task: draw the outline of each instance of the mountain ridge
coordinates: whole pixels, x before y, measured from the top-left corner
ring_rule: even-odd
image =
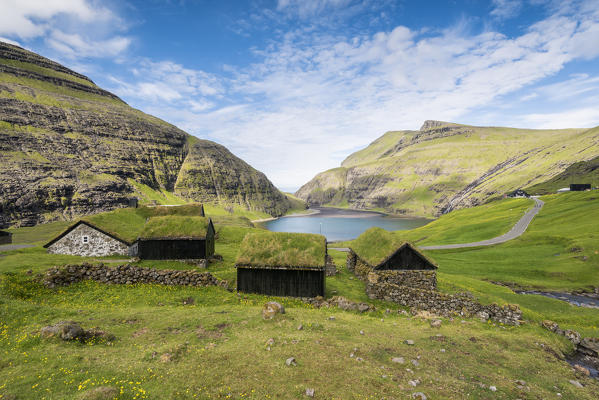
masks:
[[[141,185],[157,191],[166,191],[186,201],[216,202],[222,205],[239,205],[250,210],[263,212],[276,216],[283,214],[290,206],[289,200],[271,183],[265,175],[234,155],[222,145],[192,136],[169,123],[130,107],[117,96],[96,86],[92,80],[55,62],[16,46],[0,42],[0,226],[15,225],[29,225],[61,219],[67,219],[127,205],[130,197],[143,197],[136,186]],[[179,179],[185,165],[185,179]]]
[[[443,121],[427,120],[419,130],[389,131],[384,134],[362,149],[351,154],[336,168],[319,173],[296,192],[297,196],[312,205],[381,210],[389,213],[401,215],[434,217],[455,209],[479,204],[518,188],[528,187],[547,180],[562,172],[571,164],[599,156],[599,128],[561,129],[525,129],[502,127],[479,127]]]

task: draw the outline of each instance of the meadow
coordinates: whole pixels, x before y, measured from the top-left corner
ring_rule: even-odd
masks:
[[[286,307],[286,313],[268,322],[261,318],[261,306],[272,298],[216,288],[169,287],[156,285],[108,285],[87,281],[51,290],[38,283],[36,275],[53,266],[84,261],[81,257],[46,254],[41,245],[67,226],[63,222],[13,230],[15,241],[37,246],[0,254],[0,399],[268,399],[304,399],[306,388],[313,388],[318,399],[406,399],[416,392],[425,393],[429,399],[553,399],[596,399],[599,383],[574,371],[562,356],[574,350],[570,342],[539,327],[540,320],[553,319],[564,329],[575,329],[585,336],[599,337],[599,310],[574,307],[563,302],[539,296],[517,295],[509,288],[492,282],[527,288],[568,291],[589,290],[599,282],[599,225],[592,216],[599,215],[598,195],[588,192],[543,197],[546,203],[525,234],[514,241],[486,248],[427,251],[438,264],[439,289],[448,292],[471,292],[481,303],[519,303],[527,323],[516,328],[462,317],[442,318],[442,328],[432,328],[427,313],[412,315],[393,303],[369,300],[364,293],[364,284],[345,269],[345,253],[330,250],[340,273],[327,279],[327,297],[338,295],[375,305],[377,311],[361,313],[331,308],[317,309],[296,299],[275,298]],[[420,244],[436,244],[485,239],[504,232],[528,208],[527,200],[506,199],[470,209],[453,212],[424,227],[395,234]],[[222,214],[229,219],[215,224],[217,232],[216,251],[224,260],[210,264],[207,270],[235,287],[234,261],[246,232],[261,231],[233,215]],[[40,337],[41,327],[63,320],[77,320],[84,328],[99,327],[117,336],[115,341],[84,344]],[[176,261],[142,261],[137,264],[150,268],[194,268]],[[92,262],[121,263],[117,258],[101,258]],[[295,357],[297,366],[286,366],[285,359]],[[582,382],[582,389],[571,384],[570,380]],[[403,356],[404,364],[391,361]]]

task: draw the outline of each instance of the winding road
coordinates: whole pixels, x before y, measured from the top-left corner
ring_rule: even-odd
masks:
[[[545,202],[533,197],[535,203],[534,207],[527,211],[518,222],[514,225],[510,231],[505,234],[494,238],[481,241],[468,243],[443,245],[429,246],[418,247],[423,250],[435,250],[450,249],[474,247],[484,246],[488,246],[503,243],[521,236],[526,230],[533,219],[543,206]],[[349,251],[349,248],[334,248],[332,247],[329,249],[341,251]]]

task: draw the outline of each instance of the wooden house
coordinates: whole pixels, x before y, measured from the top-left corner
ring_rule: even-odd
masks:
[[[582,191],[591,190],[591,184],[570,184],[570,191]]]
[[[79,255],[77,256],[95,257],[115,255],[128,255],[131,243],[127,241],[115,234],[107,231],[87,221],[79,220],[49,242],[43,246],[49,253],[56,254]]]
[[[296,233],[272,232],[261,232],[247,233],[241,244],[236,262],[237,276],[237,290],[241,292],[256,293],[277,296],[308,297],[325,296],[325,269],[327,250],[325,237],[321,235]]]
[[[157,260],[174,259],[207,259],[213,255],[215,246],[215,230],[211,219],[197,216],[161,216],[148,219],[138,239],[131,247],[130,255],[139,257],[141,259]]]
[[[12,242],[12,233],[4,231],[0,231],[0,245],[5,244],[11,244]]]

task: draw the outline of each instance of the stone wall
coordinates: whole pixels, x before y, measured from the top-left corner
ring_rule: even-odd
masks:
[[[65,254],[82,256],[87,257],[95,257],[115,255],[121,255],[128,256],[129,252],[129,247],[128,245],[113,238],[84,224],[80,224],[59,240],[48,247],[48,252],[54,254]],[[84,236],[89,237],[86,244],[83,240]]]
[[[369,283],[392,284],[400,286],[405,286],[433,291],[437,289],[436,272],[435,270],[383,270],[370,272],[367,276],[367,280]]]
[[[502,323],[512,325],[519,325],[522,313],[517,305],[511,305],[500,306],[496,304],[484,305],[474,301],[472,297],[465,295],[454,295],[442,293],[435,290],[427,290],[394,284],[388,280],[380,279],[379,273],[371,273],[368,277],[366,292],[369,298],[390,301],[419,310],[424,310],[438,315],[449,316],[459,315],[465,317],[475,316],[485,320],[490,319]]]
[[[42,281],[45,286],[52,288],[72,284],[87,279],[93,280],[104,283],[117,284],[153,283],[167,285],[196,286],[204,287],[205,286],[227,286],[227,282],[219,280],[211,274],[207,272],[200,272],[189,270],[164,270],[132,266],[128,264],[112,267],[101,264],[95,265],[85,263],[80,265],[68,265],[61,267],[54,267],[48,270],[42,277]]]

